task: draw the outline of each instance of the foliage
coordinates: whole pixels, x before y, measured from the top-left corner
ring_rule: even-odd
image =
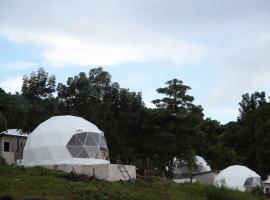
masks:
[[[57,114],[57,104],[56,100],[53,95],[56,89],[56,80],[54,75],[49,75],[43,68],[39,68],[37,72],[31,72],[30,76],[24,75],[23,79],[22,92],[22,99],[20,96],[14,97],[17,101],[17,107],[22,103],[23,107],[19,107],[18,109],[23,118],[20,122],[20,129],[26,132],[30,132],[42,121],[46,120],[51,116]]]
[[[227,124],[225,130],[223,134],[223,141],[224,145],[234,149],[240,157],[242,157],[243,164],[253,169],[260,174],[264,179],[270,173],[269,169],[270,163],[268,159],[267,159],[270,154],[270,145],[269,147],[270,137],[269,133],[270,131],[270,103],[266,100],[264,92],[256,92],[253,94],[246,94],[242,96],[242,100],[240,103],[240,115],[237,122],[232,122]]]
[[[241,195],[245,193],[243,193],[236,191],[228,189],[224,187],[222,187],[218,189],[214,186],[210,186],[205,189],[206,197],[206,198],[210,200],[235,200],[248,199],[249,197],[247,196]],[[262,194],[258,194],[257,198],[260,199],[264,199]]]
[[[166,108],[175,112],[179,111],[181,109],[188,108],[192,106],[192,102],[195,98],[191,96],[186,94],[189,89],[191,89],[188,85],[184,85],[182,81],[177,79],[173,79],[166,82],[167,87],[157,89],[157,92],[161,94],[165,94],[167,96],[161,99],[157,99],[152,101],[158,108]]]
[[[10,128],[19,128],[26,132],[34,131],[38,124],[55,115],[74,115],[82,117],[96,124],[105,134],[109,148],[111,162],[119,161],[129,164],[135,164],[139,169],[140,174],[164,176],[166,166],[170,167],[166,176],[171,179],[173,167],[172,161],[175,156],[189,164],[191,170],[194,166],[194,155],[199,155],[205,158],[214,170],[219,170],[233,164],[243,164],[256,171],[264,177],[270,173],[270,144],[270,103],[267,99],[265,92],[256,92],[252,94],[244,94],[240,103],[239,116],[236,122],[230,122],[224,125],[213,119],[208,118],[204,119],[203,108],[199,105],[194,105],[194,97],[188,94],[191,88],[178,79],[173,79],[166,82],[164,87],[158,88],[157,91],[162,97],[153,101],[157,108],[148,108],[144,105],[142,94],[122,87],[116,82],[112,82],[110,73],[100,67],[90,69],[88,73],[82,72],[73,77],[68,77],[66,83],[56,83],[56,76],[48,74],[43,68],[23,77],[22,93],[9,94],[0,88],[0,131]]]
[[[22,95],[26,97],[26,98],[30,100],[41,99],[39,98],[44,99],[52,97],[52,93],[55,92],[55,76],[53,75],[49,76],[47,72],[42,68],[41,68],[39,69],[38,69],[37,73],[33,72],[29,75],[31,76],[24,75],[23,80],[22,91]]]
[[[7,164],[5,158],[4,159],[1,155],[0,158],[0,165],[6,165]]]
[[[160,139],[161,143],[165,144],[163,143],[169,135],[171,139],[169,143],[165,143],[169,148],[161,148],[163,152],[160,156],[159,160],[165,160],[162,164],[164,167],[167,163],[169,168],[167,177],[171,177],[173,168],[173,158],[176,156],[182,160],[186,160],[190,168],[195,165],[194,157],[195,158],[194,144],[192,140],[200,131],[200,126],[203,120],[203,115],[201,106],[197,106],[192,103],[194,98],[186,93],[191,87],[184,85],[182,81],[177,79],[173,79],[166,82],[166,87],[157,89],[158,93],[165,95],[162,99],[157,99],[152,101],[157,107],[162,118],[162,122],[160,130],[165,137]],[[156,121],[153,122],[156,124]],[[154,124],[151,126],[155,126]]]

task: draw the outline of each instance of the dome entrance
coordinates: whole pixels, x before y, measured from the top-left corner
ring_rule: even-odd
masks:
[[[91,158],[109,160],[109,156],[108,149],[105,137],[98,133],[90,132],[85,132],[81,133],[78,133],[73,135],[69,141],[66,146],[69,152],[73,158]]]

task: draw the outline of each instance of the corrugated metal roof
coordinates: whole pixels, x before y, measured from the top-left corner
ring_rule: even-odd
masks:
[[[270,176],[268,174],[267,178],[268,179],[262,182],[265,184],[270,184]]]
[[[28,134],[22,133],[20,129],[8,129],[6,133],[6,131],[1,132],[0,135],[6,135],[15,136],[24,137],[28,137]]]

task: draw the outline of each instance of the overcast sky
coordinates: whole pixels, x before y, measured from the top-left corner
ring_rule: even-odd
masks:
[[[103,66],[112,76],[113,81],[119,82],[122,87],[129,88],[134,91],[141,91],[146,105],[152,107],[151,101],[157,97],[155,90],[163,86],[166,81],[175,78],[183,80],[185,84],[190,85],[192,89],[189,93],[195,97],[195,103],[203,106],[205,115],[225,123],[236,119],[238,115],[238,104],[243,93],[263,90],[270,97],[270,0],[228,0],[224,1],[212,0],[111,0],[104,1],[76,0],[0,0],[0,86],[8,92],[20,91],[23,75],[42,67],[51,74],[55,74],[58,82],[65,82],[68,76],[73,76],[82,71],[88,72],[90,66]]]

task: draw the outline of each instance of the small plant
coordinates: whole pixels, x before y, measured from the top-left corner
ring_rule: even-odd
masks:
[[[13,198],[9,196],[2,196],[4,197],[0,197],[0,200],[13,200]]]
[[[220,181],[221,187],[226,188],[227,188],[226,178],[225,180],[224,176]]]
[[[226,192],[222,191],[224,190],[220,188],[220,189],[215,188],[215,187],[212,186],[206,189],[206,195],[207,199],[212,200],[225,200]]]
[[[262,187],[256,186],[258,187],[255,187],[251,189],[251,193],[259,196],[263,196],[264,195]]]
[[[0,165],[6,165],[7,164],[5,158],[4,158],[0,156]]]

